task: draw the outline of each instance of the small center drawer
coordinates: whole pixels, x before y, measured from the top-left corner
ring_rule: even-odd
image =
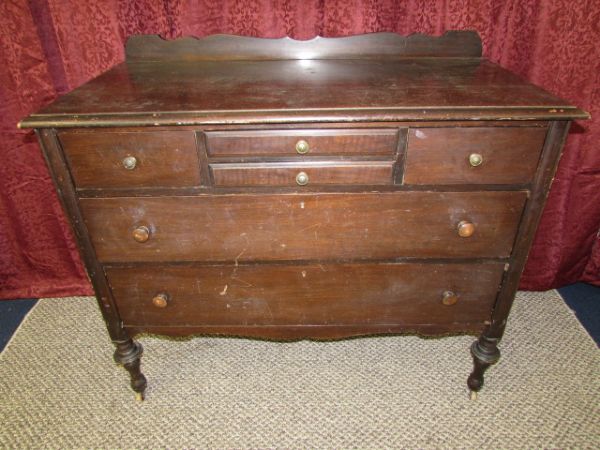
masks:
[[[292,156],[296,155],[317,156],[349,155],[376,156],[387,156],[391,157],[395,154],[398,140],[398,129],[311,129],[309,130],[274,130],[206,132],[208,157],[215,157],[274,156]]]
[[[133,132],[95,131],[63,131],[58,135],[77,188],[178,187],[196,186],[200,184],[200,168],[196,145],[195,135],[193,131],[153,131]]]
[[[228,164],[211,164],[211,168],[215,186],[219,187],[276,186],[339,185],[344,184],[383,185],[392,184],[393,161],[365,161],[363,162],[331,162],[313,163],[307,162],[302,164],[292,163]]]

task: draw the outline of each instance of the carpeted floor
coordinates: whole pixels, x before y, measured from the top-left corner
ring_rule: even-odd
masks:
[[[145,403],[135,403],[125,371],[112,363],[112,348],[96,305],[90,298],[48,299],[39,302],[0,357],[0,448],[457,448],[600,448],[600,351],[558,295],[551,291],[544,293],[519,293],[501,349],[504,358],[487,373],[486,385],[477,401],[469,401],[465,381],[472,364],[467,350],[473,338],[467,336],[438,339],[411,337],[364,338],[322,343],[305,341],[285,344],[242,339],[200,338],[178,341],[142,336],[145,351],[142,367],[150,382]]]

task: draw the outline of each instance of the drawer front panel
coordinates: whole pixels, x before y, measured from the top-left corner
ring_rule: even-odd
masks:
[[[175,187],[196,186],[200,184],[200,170],[194,132],[188,131],[110,132],[72,132],[66,131],[58,135],[70,167],[77,188],[116,188],[139,187]]]
[[[465,127],[463,128],[417,128],[409,130],[408,147],[405,166],[404,184],[517,184],[530,182],[534,175],[546,134],[547,128],[519,127]]]
[[[403,257],[507,257],[510,253],[526,197],[525,191],[510,192],[474,192],[468,193],[412,192],[341,194],[234,195],[146,198],[83,198],[80,203],[97,255],[101,261],[199,261],[305,260],[346,259],[387,259]],[[470,237],[460,237],[458,230],[459,224],[468,224],[464,231],[474,231]]]
[[[224,266],[114,267],[106,270],[122,318],[126,326],[162,326],[227,325],[265,326],[288,325],[321,325],[434,324],[483,322],[489,318],[503,272],[503,263],[474,264],[451,264],[333,264]],[[455,293],[455,303],[444,304],[442,300],[445,292]],[[166,303],[153,304],[153,298],[160,294],[165,294]]]
[[[383,161],[381,162],[368,162],[352,163],[348,162],[301,164],[294,163],[230,164],[211,164],[214,185],[219,187],[270,186],[338,185],[347,184],[376,185],[392,185],[393,161]]]
[[[391,157],[395,154],[398,140],[398,129],[365,129],[351,130],[336,129],[332,130],[275,130],[232,132],[206,132],[208,155],[214,157],[274,156],[317,156],[342,155],[387,156]]]

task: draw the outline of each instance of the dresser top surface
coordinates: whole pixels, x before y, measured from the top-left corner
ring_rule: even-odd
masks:
[[[78,126],[193,125],[207,123],[262,123],[358,121],[575,119],[588,117],[586,113],[497,65],[476,55],[477,50],[468,50],[462,55],[436,50],[441,56],[432,56],[426,52],[401,54],[409,45],[398,45],[399,53],[372,41],[385,51],[374,53],[354,45],[355,51],[313,53],[302,59],[302,50],[269,58],[267,49],[261,54],[218,56],[219,45],[204,50],[206,57],[194,58],[188,53],[169,52],[167,48],[154,52],[143,42],[137,54],[128,48],[128,60],[71,92],[22,122],[22,127]],[[279,49],[295,41],[220,37],[253,41],[265,41]],[[370,36],[395,40],[407,39],[384,32]],[[336,44],[343,49],[353,43],[348,38],[345,45],[340,38]],[[328,48],[323,43],[313,42],[311,48]]]

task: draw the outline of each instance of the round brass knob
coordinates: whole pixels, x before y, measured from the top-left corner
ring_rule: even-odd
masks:
[[[452,291],[444,291],[442,294],[442,301],[443,305],[447,306],[451,306],[457,303],[459,298],[457,294]]]
[[[296,179],[296,183],[301,186],[307,185],[309,181],[309,179],[308,175],[304,172],[301,172],[297,174]]]
[[[164,293],[160,293],[153,297],[152,302],[155,307],[160,308],[165,308],[168,304],[168,295]]]
[[[132,235],[135,241],[142,243],[147,242],[150,236],[150,230],[145,226],[138,226],[133,230]]]
[[[481,154],[475,153],[473,153],[469,155],[469,163],[472,167],[476,167],[482,164],[483,160],[483,156]]]
[[[137,164],[137,160],[135,157],[131,156],[126,156],[122,161],[123,167],[128,170],[134,170]]]
[[[310,148],[308,142],[304,140],[300,140],[296,143],[295,148],[298,154],[305,154],[309,152]]]
[[[467,237],[471,237],[474,234],[475,230],[475,226],[473,223],[466,221],[462,221],[458,224],[457,228],[459,236],[467,238]]]

